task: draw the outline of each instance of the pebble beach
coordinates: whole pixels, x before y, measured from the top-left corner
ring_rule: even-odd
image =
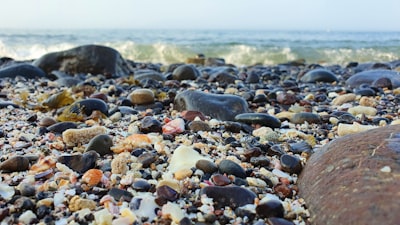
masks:
[[[147,63],[124,59],[115,49],[97,45],[87,45],[60,52],[51,52],[31,61],[20,61],[5,57],[0,59],[0,224],[102,224],[249,224],[260,225],[313,224],[315,216],[309,210],[308,203],[301,194],[298,182],[309,158],[330,142],[342,137],[373,129],[399,124],[400,61],[376,62],[349,62],[343,65],[309,63],[300,59],[272,65],[257,64],[245,66],[229,64],[223,59],[200,54],[181,63],[165,64],[155,62]]]

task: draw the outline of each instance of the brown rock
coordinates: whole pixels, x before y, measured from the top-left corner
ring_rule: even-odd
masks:
[[[400,214],[396,213],[400,210],[399,198],[400,194],[400,125],[392,125],[342,137],[325,146],[310,157],[298,181],[300,194],[306,201],[310,210],[313,224],[317,225],[322,224],[326,225],[333,224],[397,224],[400,220]]]

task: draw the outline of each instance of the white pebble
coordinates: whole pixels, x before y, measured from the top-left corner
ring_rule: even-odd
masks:
[[[19,223],[26,224],[30,224],[31,221],[37,218],[35,214],[30,210],[25,211],[23,214],[20,215],[19,220],[18,218]]]
[[[391,172],[391,168],[389,166],[385,166],[380,169],[381,172],[390,173]]]

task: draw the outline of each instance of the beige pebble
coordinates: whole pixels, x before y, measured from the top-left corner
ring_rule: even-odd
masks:
[[[77,129],[68,129],[62,133],[63,140],[66,145],[72,147],[72,146],[81,145],[87,144],[92,138],[100,134],[106,134],[107,130],[105,127],[101,126],[95,126],[93,127]]]
[[[364,114],[368,116],[375,116],[377,112],[377,110],[375,108],[366,106],[356,106],[348,109],[348,112],[354,115]]]
[[[370,97],[364,96],[360,98],[359,103],[361,106],[365,106],[372,107],[376,106],[377,103],[375,99]]]
[[[87,208],[91,210],[94,210],[96,207],[96,202],[92,200],[88,199],[85,199],[81,198],[77,195],[73,197],[72,197],[69,203],[69,209],[73,212],[75,212],[82,209]]]
[[[354,122],[353,124],[342,124],[342,123],[338,125],[338,129],[337,132],[339,136],[344,136],[344,135],[357,133],[371,129],[377,128],[377,126],[369,125],[362,125],[358,123]]]
[[[182,219],[184,216],[183,212],[181,208],[178,204],[170,202],[167,202],[167,204],[163,205],[162,210],[162,217],[164,218],[171,219],[175,224],[179,224],[179,223]]]
[[[345,94],[337,96],[332,102],[333,105],[341,105],[348,102],[354,101],[356,99],[356,95],[353,93],[347,93],[349,94]]]
[[[181,145],[176,149],[175,150],[171,158],[170,163],[168,168],[170,172],[174,173],[175,172],[179,170],[186,169],[190,169],[194,167],[195,167],[197,161],[201,159],[207,159],[206,157],[202,156],[195,150],[192,147],[188,146]]]
[[[95,224],[98,225],[111,225],[112,223],[113,215],[109,212],[107,208],[105,208],[101,210],[94,213],[95,220]]]
[[[128,164],[130,161],[130,154],[129,152],[125,152],[120,154],[119,154],[112,160],[111,165],[112,170],[110,171],[114,174],[125,174],[128,170]]]
[[[186,168],[178,170],[174,174],[174,178],[178,180],[182,180],[189,177],[193,174],[193,171],[190,169]]]
[[[391,125],[396,125],[400,124],[400,119],[395,119],[397,120],[393,120],[390,124]]]
[[[251,177],[247,177],[246,180],[248,182],[249,186],[251,186],[263,188],[267,187],[267,186],[266,182],[258,178]]]
[[[154,92],[149,89],[137,89],[135,90],[129,94],[128,99],[134,104],[149,104],[154,102]]]

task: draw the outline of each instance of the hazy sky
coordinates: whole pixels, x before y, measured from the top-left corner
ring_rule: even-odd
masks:
[[[295,29],[322,30],[351,30],[358,31],[363,30],[372,31],[389,30],[400,31],[400,0],[394,0],[248,0],[136,0],[25,0],[1,0],[0,28],[34,29],[38,28],[51,29],[58,28],[62,29],[71,28],[105,28],[192,29],[274,29],[291,30]]]

